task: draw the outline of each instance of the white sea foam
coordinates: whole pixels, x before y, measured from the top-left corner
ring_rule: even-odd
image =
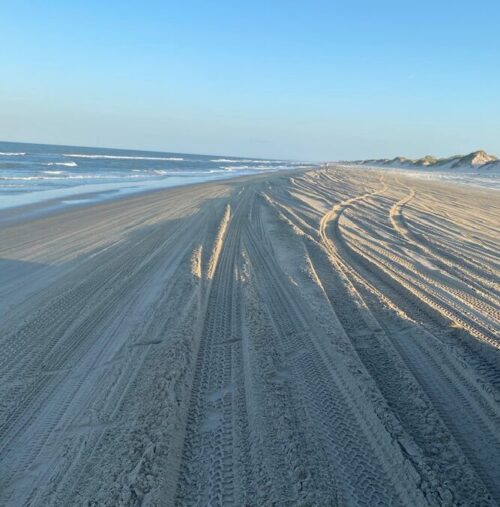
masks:
[[[57,174],[50,175],[46,171],[44,173],[49,175],[44,176],[18,176],[4,177],[0,177],[0,180],[5,181],[23,181],[44,180],[69,179],[84,179],[84,176],[76,176],[72,177],[66,176],[61,176]]]
[[[119,179],[123,180],[132,179],[143,178],[148,175],[110,175],[112,174],[104,175],[103,174],[97,175],[89,174],[71,175],[65,174],[61,171],[44,171],[45,176],[38,175],[36,176],[12,176],[0,177],[0,181],[20,181],[43,180],[84,180],[112,180]]]
[[[63,200],[62,199],[61,204],[73,205],[87,203],[94,202],[97,200],[95,199],[71,199],[69,200]]]
[[[154,173],[160,175],[191,175],[195,174],[198,175],[202,175],[217,172],[223,172],[223,171],[215,169],[211,169],[213,170],[196,171],[192,171],[180,170],[179,171],[173,170],[153,170]]]
[[[88,154],[62,154],[66,157],[77,158],[104,159],[129,160],[146,160],[169,161],[183,161],[185,158],[177,157],[152,157],[130,156],[118,156],[112,155]]]
[[[48,177],[38,176],[28,176],[24,177],[20,176],[16,176],[14,177],[0,177],[1,182],[2,181],[27,181],[45,179],[49,179]]]
[[[254,169],[254,167],[251,167],[247,165],[243,165],[245,166],[220,166],[220,169],[226,171],[243,170]]]
[[[27,154],[24,152],[0,152],[0,156],[23,156]]]
[[[281,163],[284,161],[276,160],[271,160],[249,159],[229,159],[221,158],[219,159],[214,159],[210,160],[211,162],[218,163],[236,163],[234,164],[242,163],[246,163],[246,164],[250,163],[261,164],[265,163],[272,164],[277,163]]]
[[[240,170],[249,171],[247,170],[254,171],[266,171],[266,170],[270,171],[292,169],[307,168],[311,166],[307,165],[256,165],[231,165],[227,166],[220,166],[220,169],[227,171],[236,171]]]
[[[61,166],[72,167],[76,167],[78,166],[76,162],[72,161],[70,162],[52,162],[44,164],[44,165],[51,166]]]
[[[225,171],[222,169],[210,169],[212,170],[200,171],[186,171],[164,170],[153,170],[154,174],[162,176],[167,175],[185,176],[196,175],[203,175],[217,173],[221,173]]]
[[[221,166],[220,168],[226,171],[247,170],[264,170],[269,169],[284,168],[280,166],[271,166],[267,165],[261,166],[254,166],[244,165],[240,166],[236,165],[235,166],[231,165],[232,166]]]
[[[255,159],[257,160],[250,160],[249,162],[255,163],[268,164],[279,164],[286,163],[286,161],[278,160],[261,160]]]

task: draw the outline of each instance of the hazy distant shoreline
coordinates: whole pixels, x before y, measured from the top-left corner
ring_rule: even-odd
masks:
[[[426,179],[442,180],[448,183],[455,183],[463,185],[470,185],[483,188],[500,188],[500,160],[494,155],[489,154],[482,150],[478,150],[467,155],[458,155],[442,158],[430,156],[414,159],[403,157],[349,161],[327,164],[332,166],[337,165],[352,167],[359,167],[378,170],[382,169],[395,173],[399,172],[406,175]]]
[[[462,186],[470,186],[485,189],[500,190],[500,170],[497,169],[489,171],[476,171],[466,168],[460,170],[452,169],[412,168],[369,165],[370,164],[360,165],[353,163],[348,164],[342,163],[327,163],[326,167],[343,167],[349,169],[357,168],[361,170],[370,171],[384,171],[390,174],[399,174],[402,176],[432,181],[440,181]]]

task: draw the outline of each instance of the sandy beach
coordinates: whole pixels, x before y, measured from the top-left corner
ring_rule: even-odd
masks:
[[[500,302],[500,202],[498,191],[428,181],[380,171],[331,167],[320,169],[244,177],[153,192],[22,219],[0,225],[0,505],[316,505],[413,506],[496,505],[500,503]]]

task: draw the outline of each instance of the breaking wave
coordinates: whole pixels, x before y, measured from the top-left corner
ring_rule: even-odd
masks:
[[[24,156],[27,154],[24,152],[0,152],[0,156]]]
[[[0,177],[0,181],[20,181],[43,180],[88,180],[89,182],[93,180],[113,180],[120,179],[125,180],[133,178],[144,178],[146,175],[114,175],[110,174],[106,175],[101,174],[99,175],[91,175],[87,174],[73,175],[64,174],[63,171],[44,171],[45,176],[40,175],[32,176],[10,176]]]
[[[61,166],[72,167],[76,167],[78,166],[76,162],[72,161],[70,162],[52,162],[44,164],[44,165],[51,166]]]
[[[276,160],[272,160],[250,159],[234,159],[224,158],[220,158],[218,159],[212,159],[209,161],[216,163],[234,163],[236,164],[241,163],[264,164],[262,163],[275,164],[281,163],[284,161]]]
[[[189,171],[183,170],[185,171],[165,170],[153,170],[153,173],[157,175],[203,175],[217,173],[223,173],[224,171],[222,168],[220,169],[215,169],[200,171]]]
[[[159,161],[183,161],[185,158],[177,157],[158,157],[136,156],[119,156],[111,155],[89,154],[62,154],[66,157],[77,158],[104,159],[129,160],[154,160]]]

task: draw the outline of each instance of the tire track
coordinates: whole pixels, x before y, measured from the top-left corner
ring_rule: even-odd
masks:
[[[430,362],[432,356],[424,354],[417,354],[415,348],[409,348],[415,341],[398,338],[393,343],[408,367],[412,372],[442,418],[447,424],[448,428],[477,474],[487,487],[490,494],[498,501],[500,497],[500,483],[492,469],[490,459],[497,460],[498,452],[490,453],[483,443],[478,450],[478,442],[486,442],[494,449],[500,449],[497,434],[493,431],[498,423],[497,407],[490,406],[494,414],[494,419],[472,400],[477,396],[481,396],[478,390],[469,385],[464,378],[453,379],[453,372],[447,371]],[[345,207],[341,206],[328,213],[322,223],[322,238],[327,249],[341,264],[355,284],[363,288],[364,294],[376,295],[394,308],[398,308],[393,297],[388,298],[380,293],[375,287],[386,287],[386,279],[378,279],[373,271],[368,270],[370,265],[361,265],[359,261],[363,256],[359,253],[357,259],[350,253],[347,245],[342,238],[339,226],[339,220]],[[469,398],[468,402],[456,389],[465,383],[465,388],[469,390]],[[457,414],[461,420],[470,422],[466,427],[450,423],[458,419]],[[378,303],[370,304],[368,299],[363,299],[373,310]],[[478,451],[489,456],[489,460],[477,455]],[[327,235],[327,229],[332,231],[333,242]],[[428,377],[421,374],[424,369]],[[433,347],[434,354],[439,349]],[[456,415],[450,419],[450,414]]]
[[[418,240],[416,236],[411,232],[407,225],[404,216],[403,211],[410,201],[413,200],[416,194],[414,189],[410,189],[410,193],[394,204],[389,213],[390,220],[393,227],[400,235],[419,250],[428,255],[437,261],[438,266],[448,271],[463,280],[475,289],[476,294],[487,300],[491,303],[496,304],[498,300],[498,295],[491,295],[484,291],[484,287],[490,285],[496,289],[495,284],[489,279],[484,277],[479,274],[474,274],[474,270],[470,271],[461,263],[455,262],[448,257],[442,255],[435,249]]]
[[[246,405],[245,376],[242,346],[241,292],[236,282],[241,252],[240,240],[241,222],[245,206],[250,196],[246,193],[241,197],[232,217],[224,219],[224,233],[216,244],[217,261],[213,268],[211,285],[207,297],[207,304],[196,365],[190,405],[183,457],[177,491],[177,503],[188,505],[208,504],[213,505],[231,505],[250,501],[253,486],[252,473],[250,466],[248,435],[248,419]]]
[[[367,414],[361,415],[355,401],[357,397],[348,386],[347,380],[327,366],[331,363],[321,345],[316,344],[308,332],[307,320],[277,277],[280,267],[273,264],[273,257],[260,253],[258,240],[247,234],[250,257],[258,264],[262,274],[259,280],[259,286],[273,319],[276,331],[282,342],[282,348],[288,356],[288,363],[295,380],[292,384],[300,401],[296,404],[308,406],[309,417],[301,423],[314,429],[313,433],[318,439],[314,445],[316,455],[322,467],[328,466],[327,477],[336,477],[337,491],[329,491],[333,484],[319,482],[310,486],[319,492],[326,492],[326,498],[336,498],[341,506],[345,502],[366,505],[382,504],[387,505],[397,505],[416,492],[397,488],[392,481],[379,467],[382,458],[371,446],[375,445],[369,434],[376,429],[365,427]],[[313,469],[309,474],[313,477],[321,478],[321,473]],[[361,483],[366,486],[361,490],[355,486]]]

